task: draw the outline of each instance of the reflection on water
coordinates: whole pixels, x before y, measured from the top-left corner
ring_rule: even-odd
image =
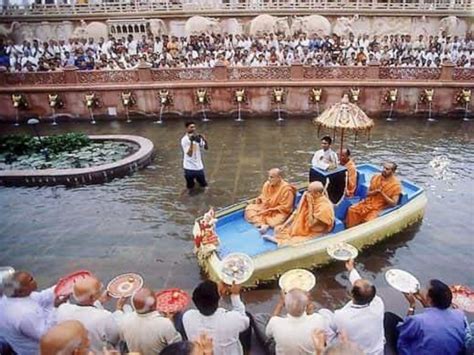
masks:
[[[308,119],[288,119],[280,126],[273,119],[247,120],[243,122],[217,119],[205,124],[198,122],[198,126],[209,138],[210,148],[204,159],[211,190],[206,194],[180,196],[185,184],[182,175],[179,141],[184,131],[183,120],[167,120],[160,127],[148,121],[134,121],[130,124],[115,121],[99,122],[94,126],[87,123],[61,123],[57,126],[44,125],[40,127],[42,133],[79,131],[94,134],[135,134],[145,136],[154,142],[157,153],[153,165],[131,176],[102,185],[73,188],[56,187],[34,188],[0,188],[0,265],[11,265],[18,269],[30,269],[37,275],[41,286],[47,286],[64,274],[80,268],[92,269],[106,282],[119,273],[133,271],[140,272],[150,286],[158,288],[175,286],[191,290],[202,277],[193,255],[190,233],[194,218],[206,211],[210,205],[218,208],[258,194],[267,170],[272,167],[283,167],[290,181],[297,182],[305,180],[311,155],[319,146],[316,130]],[[444,120],[429,124],[424,120],[399,120],[395,122],[377,121],[369,142],[359,136],[356,146],[350,136],[347,141],[357,162],[371,162],[379,166],[385,160],[395,160],[399,166],[399,175],[420,184],[427,189],[429,202],[424,220],[385,242],[364,251],[358,259],[362,273],[374,282],[392,310],[405,311],[404,299],[386,284],[383,273],[390,267],[400,267],[413,273],[423,282],[435,276],[448,282],[474,285],[472,262],[474,255],[472,217],[474,194],[472,175],[474,171],[474,141],[471,122]],[[314,293],[314,299],[324,306],[339,305],[347,300],[347,276],[342,263],[336,263],[316,271],[318,286]],[[270,283],[261,289],[244,294],[251,311],[270,310],[278,298],[277,283]],[[15,128],[11,125],[2,125],[1,133],[28,132],[26,127]]]

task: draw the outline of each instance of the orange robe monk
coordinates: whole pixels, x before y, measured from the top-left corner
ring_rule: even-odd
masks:
[[[283,225],[275,229],[275,239],[279,245],[292,244],[305,241],[328,233],[333,229],[335,218],[333,203],[322,193],[323,187],[321,183],[315,182],[320,185],[320,191],[312,196],[310,192],[306,192],[302,198],[297,209],[292,217]]]
[[[272,184],[271,180],[264,183],[260,196],[256,199],[258,203],[253,203],[248,205],[245,210],[245,217],[248,222],[260,226],[266,225],[270,227],[273,227],[284,222],[292,212],[296,190],[293,186],[281,178],[278,184]]]
[[[347,172],[347,186],[345,196],[349,198],[354,196],[357,185],[357,171],[356,166],[353,160],[349,159],[344,165],[345,168],[346,166]]]
[[[377,175],[372,178],[369,189],[367,198],[349,208],[346,219],[346,224],[347,228],[375,219],[383,209],[397,204],[402,190],[399,180],[392,174],[387,177],[382,174]],[[390,199],[393,203],[388,202],[386,197]]]

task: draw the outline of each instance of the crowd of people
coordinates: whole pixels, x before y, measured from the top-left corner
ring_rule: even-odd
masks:
[[[143,35],[139,38],[131,34],[127,36],[102,38],[96,41],[92,38],[76,38],[52,40],[45,42],[25,40],[21,43],[15,43],[11,40],[0,42],[0,66],[4,66],[11,72],[57,71],[72,65],[82,70],[116,70],[137,68],[142,61],[154,68],[212,68],[218,63],[234,67],[288,66],[294,63],[301,63],[308,66],[363,66],[376,62],[383,66],[436,68],[447,62],[452,63],[459,67],[474,67],[474,42],[470,32],[463,37],[457,36],[450,36],[443,32],[438,35],[412,37],[407,34],[397,34],[381,36],[357,35],[340,36],[334,35],[321,37],[317,35],[309,36],[304,33],[287,36],[270,33],[257,37],[235,34],[206,34],[182,37],[164,35],[156,37]]]
[[[426,288],[417,294],[405,294],[409,307],[405,318],[386,311],[383,299],[377,295],[376,289],[370,280],[362,278],[351,259],[346,264],[351,284],[351,300],[341,308],[331,310],[317,307],[312,301],[309,293],[297,288],[282,294],[272,314],[259,313],[251,315],[240,298],[241,286],[204,281],[193,290],[192,297],[195,308],[173,313],[159,313],[154,290],[145,286],[129,297],[116,300],[114,312],[104,307],[111,297],[103,291],[101,280],[91,275],[76,281],[71,296],[55,296],[54,287],[38,292],[35,278],[28,272],[17,271],[5,279],[0,297],[0,353],[4,355],[16,354],[21,355],[159,354],[166,355],[239,355],[252,353],[252,338],[260,343],[260,352],[267,354],[290,355],[336,354],[340,355],[379,354],[446,355],[473,354],[473,324],[469,325],[462,311],[452,308],[452,294],[449,287],[439,280],[430,280]],[[418,302],[423,311],[415,312]]]

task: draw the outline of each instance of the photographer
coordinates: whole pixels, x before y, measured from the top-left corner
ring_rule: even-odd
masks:
[[[204,136],[196,133],[196,124],[191,121],[185,123],[186,133],[181,140],[181,144],[183,152],[183,162],[184,174],[186,181],[186,185],[189,192],[195,187],[195,179],[201,187],[206,188],[207,184],[205,177],[203,164],[201,156],[201,148],[208,149],[208,143]]]

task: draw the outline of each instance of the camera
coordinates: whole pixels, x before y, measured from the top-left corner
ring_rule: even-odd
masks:
[[[191,136],[190,137],[190,141],[192,142],[201,143],[202,137],[200,134],[196,134]]]

